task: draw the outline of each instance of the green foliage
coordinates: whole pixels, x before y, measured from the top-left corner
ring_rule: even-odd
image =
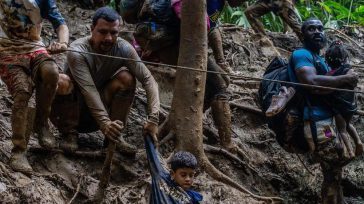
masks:
[[[296,11],[299,15],[302,20],[307,19],[311,17],[315,17],[323,21],[325,27],[339,28],[345,25],[359,25],[364,26],[364,0],[317,0],[297,0],[296,3]],[[234,24],[245,27],[249,27],[249,24],[244,14],[245,6],[237,8],[232,8],[227,6],[223,11],[221,18],[220,17],[221,22]],[[275,15],[272,12],[268,14],[263,16],[261,20],[264,25],[266,29],[279,32],[283,30],[283,23],[281,18]],[[250,5],[256,1],[247,1],[246,3]]]

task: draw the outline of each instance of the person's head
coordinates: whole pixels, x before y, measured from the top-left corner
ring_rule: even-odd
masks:
[[[303,22],[301,29],[302,32],[304,37],[304,42],[303,42],[305,46],[306,47],[313,50],[314,51],[319,51],[326,46],[326,37],[324,31],[324,27],[322,23],[319,19],[315,18],[311,18]]]
[[[347,50],[343,44],[342,41],[334,41],[329,47],[326,52],[325,54],[325,58],[330,68],[331,67],[332,69],[336,69],[338,68],[346,63],[349,57],[349,54]]]
[[[194,155],[188,152],[182,151],[178,151],[180,152],[175,153],[170,162],[171,168],[171,176],[174,181],[181,187],[185,190],[189,189],[192,185],[194,180],[195,172],[195,171],[197,167],[197,161]]]
[[[91,31],[91,41],[93,49],[98,52],[104,53],[109,51],[117,41],[118,36],[120,28],[120,16],[116,11],[109,7],[104,7],[97,9],[94,15],[92,20]]]
[[[143,5],[144,1],[145,0],[132,0],[134,1],[128,0],[121,0],[119,5],[120,15],[122,16],[123,20],[130,24],[134,24],[138,22],[138,16],[139,12]]]
[[[242,5],[245,0],[227,0],[228,4],[232,7],[237,7]]]

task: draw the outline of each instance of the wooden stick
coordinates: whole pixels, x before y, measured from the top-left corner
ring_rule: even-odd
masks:
[[[73,200],[74,201],[78,194],[80,190],[83,177],[84,176],[81,176],[77,185],[76,191],[72,198],[71,199],[68,203],[68,204],[72,204]]]
[[[100,180],[96,194],[94,197],[94,203],[102,203],[103,200],[105,196],[106,189],[109,183],[111,172],[112,159],[116,148],[116,143],[112,141],[109,140],[108,150],[104,163],[101,176],[100,175]]]

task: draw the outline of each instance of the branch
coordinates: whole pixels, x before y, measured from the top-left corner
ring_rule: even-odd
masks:
[[[264,116],[264,113],[260,109],[249,106],[247,106],[233,102],[229,102],[230,106],[242,109],[243,110],[249,111],[250,112],[255,113],[259,115]]]

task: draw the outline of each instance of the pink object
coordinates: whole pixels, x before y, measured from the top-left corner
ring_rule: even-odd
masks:
[[[171,6],[172,6],[174,11],[179,19],[181,19],[181,14],[182,4],[182,0],[172,0],[171,2]],[[205,12],[207,28],[209,31],[210,27],[210,24],[209,17],[207,13],[208,12]]]

